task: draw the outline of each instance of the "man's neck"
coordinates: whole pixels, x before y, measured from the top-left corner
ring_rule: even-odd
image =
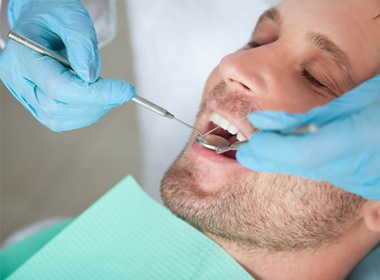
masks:
[[[333,243],[322,246],[317,249],[308,249],[300,251],[278,252],[274,253],[261,249],[246,249],[242,246],[233,242],[211,234],[206,234],[215,241],[249,272],[256,280],[262,279],[267,280],[276,279],[290,279],[295,280],[300,279],[317,280],[321,279],[328,280],[345,279],[350,272],[357,264],[375,245],[378,241],[378,236],[369,232],[362,221],[360,221],[350,228],[340,239]]]

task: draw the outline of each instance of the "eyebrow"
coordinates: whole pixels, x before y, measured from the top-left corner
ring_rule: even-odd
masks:
[[[325,35],[313,32],[306,33],[306,40],[315,46],[329,55],[332,59],[334,63],[340,71],[343,77],[343,81],[347,87],[353,87],[354,83],[351,73],[351,69],[349,61],[348,55]]]
[[[313,32],[306,33],[306,40],[315,46],[329,55],[332,59],[334,63],[340,71],[343,77],[343,81],[347,87],[353,87],[354,83],[351,73],[351,69],[349,61],[347,54],[325,35]],[[260,17],[257,23],[257,27],[261,23],[266,20],[270,20],[276,23],[280,26],[283,20],[283,19],[279,11],[274,6],[263,13]]]
[[[279,11],[274,7],[271,8],[267,10],[262,14],[258,20],[256,25],[258,25],[264,21],[269,19],[273,21],[279,25],[281,25],[282,19],[282,17]]]

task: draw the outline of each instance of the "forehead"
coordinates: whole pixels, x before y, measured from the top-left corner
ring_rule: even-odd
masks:
[[[355,76],[358,83],[371,77],[380,72],[380,18],[375,19],[380,13],[380,0],[305,0],[301,2],[297,0],[285,0],[276,7],[281,15],[281,31],[296,36],[301,36],[309,32],[314,32],[322,34],[330,38],[347,53]],[[366,65],[366,71],[362,71],[364,65]]]
[[[327,20],[335,19],[335,20],[340,22],[341,18],[334,17],[335,14],[336,16],[343,15],[351,15],[355,18],[366,18],[373,19],[380,15],[380,0],[304,0],[301,2],[297,0],[285,0],[281,2],[276,6],[285,11],[288,10],[294,10],[303,11],[303,13],[297,16],[302,16],[307,18],[316,16],[318,17],[322,15]],[[351,12],[356,11],[353,13]]]

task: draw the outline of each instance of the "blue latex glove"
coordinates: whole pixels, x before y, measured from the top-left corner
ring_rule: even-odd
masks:
[[[53,59],[39,54],[16,42],[8,40],[4,49],[0,54],[0,78],[13,95],[30,111],[37,120],[52,130],[61,131],[74,129],[89,125],[95,122],[113,107],[119,105],[133,97],[135,93],[133,86],[121,80],[103,79],[97,80],[100,70],[100,61],[97,46],[96,33],[90,16],[79,0],[62,0],[58,1],[40,0],[10,0],[8,10],[9,24],[13,30],[67,57],[77,75],[72,74],[69,70]]]
[[[288,114],[280,112],[261,111],[251,114],[249,118],[253,125],[262,131],[254,134],[246,145],[242,146],[237,153],[237,159],[243,165],[253,170],[297,175],[317,180],[327,181],[345,190],[362,196],[368,199],[380,200],[380,76],[376,76],[353,90],[336,99],[324,106],[315,108],[304,114]],[[309,124],[314,123],[321,127],[316,134],[292,135],[285,135],[269,131],[273,130],[284,132],[288,132],[301,125]]]
[[[379,280],[380,278],[380,268],[379,264],[380,256],[380,244],[365,257],[360,261],[360,262],[354,269],[347,278],[346,280]]]

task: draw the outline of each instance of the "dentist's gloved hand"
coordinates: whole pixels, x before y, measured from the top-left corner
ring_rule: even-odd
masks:
[[[69,70],[53,59],[42,55],[12,40],[8,40],[4,49],[0,54],[0,78],[13,95],[30,111],[37,120],[52,130],[61,131],[74,129],[89,125],[95,122],[113,107],[119,105],[133,97],[135,93],[133,86],[121,80],[103,79],[97,80],[100,70],[100,62],[97,45],[96,33],[90,16],[79,0],[62,0],[58,1],[44,0],[10,0],[8,8],[9,26],[15,31],[68,58],[72,67],[77,75],[72,74]]]
[[[291,114],[263,111],[251,114],[249,118],[253,125],[262,131],[254,134],[246,145],[242,146],[237,153],[237,160],[246,167],[254,170],[297,175],[317,180],[327,181],[345,190],[373,200],[380,200],[380,75],[367,81],[358,87],[324,106],[315,108],[304,114]],[[319,127],[319,131],[314,134],[292,135],[285,135],[269,131],[273,130],[284,132],[292,131],[296,127],[315,122]]]

